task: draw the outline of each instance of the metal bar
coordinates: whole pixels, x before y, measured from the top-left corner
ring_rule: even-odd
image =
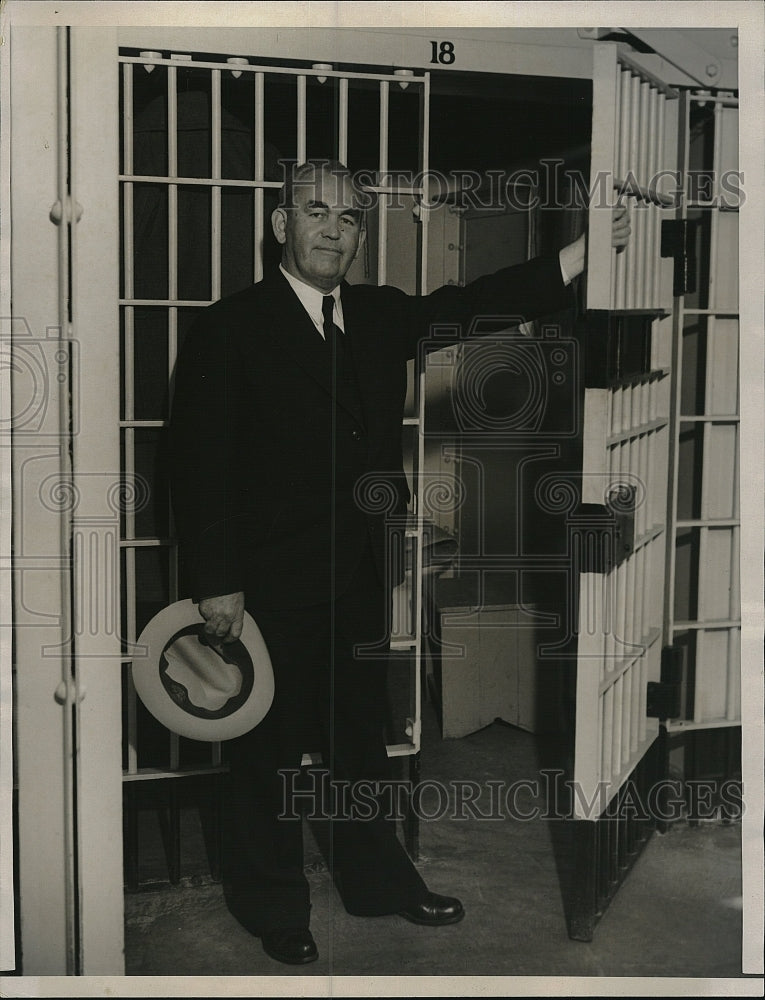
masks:
[[[625,585],[622,599],[625,606],[625,618],[624,633],[626,642],[632,645],[636,642],[636,629],[634,599],[636,584],[636,559],[633,554],[624,562],[625,570]]]
[[[213,184],[211,195],[211,297],[216,302],[221,296],[221,186]],[[212,180],[220,180],[221,176],[221,70],[213,70],[211,84],[211,137],[212,147],[211,154]]]
[[[191,300],[177,299],[173,300],[165,299],[149,299],[125,298],[118,300],[118,304],[124,306],[138,306],[162,308],[167,308],[173,306],[195,308],[205,308],[213,303],[213,299],[197,300]]]
[[[136,774],[138,770],[137,706],[137,694],[132,676],[132,666],[128,664],[127,671],[127,768],[128,774]],[[126,637],[129,649],[133,648],[137,639],[136,628],[135,551],[131,548],[125,552],[126,568]]]
[[[174,65],[168,68],[167,83],[167,105],[168,177],[177,179],[177,71]]]
[[[615,647],[614,651],[615,657],[619,651],[630,640],[626,633],[627,621],[626,609],[627,563],[622,561],[617,567],[615,575],[615,587],[614,596],[615,604],[614,617]],[[631,389],[624,385],[616,392],[615,397],[618,401],[617,409],[619,416],[619,424],[620,434],[631,425]],[[615,462],[615,479],[617,484],[621,483],[623,475],[628,469],[627,449],[628,444],[620,437],[613,447]]]
[[[612,756],[611,771],[613,780],[617,781],[621,778],[622,764],[622,732],[623,710],[623,678],[619,677],[613,687],[613,730],[611,740],[611,752]]]
[[[661,612],[654,614],[655,600],[653,590],[656,585],[653,572],[654,563],[659,549],[661,532],[657,532],[652,539],[642,550],[644,560],[643,573],[643,584],[644,592],[643,599],[644,619],[648,608],[647,617],[644,626],[644,635],[642,639],[646,647],[644,654],[640,659],[638,688],[639,702],[637,711],[638,727],[637,739],[641,746],[646,737],[647,727],[647,705],[648,659],[654,636],[662,637],[663,633],[663,622]]]
[[[632,732],[632,722],[634,714],[633,699],[633,678],[636,672],[634,664],[627,672],[622,683],[622,717],[620,758],[623,766],[630,760]]]
[[[738,424],[741,417],[737,414],[705,414],[701,415],[681,414],[681,420],[685,423],[701,423],[726,424]]]
[[[616,655],[615,640],[615,629],[617,572],[614,568],[604,576],[604,625],[605,629],[604,646],[604,659],[600,667],[600,678],[601,684],[605,677],[614,667]],[[618,479],[617,449],[607,447],[608,470],[608,482],[613,482]],[[612,401],[611,412],[611,418],[605,426],[612,428],[619,415],[614,413],[614,407]],[[608,397],[613,401],[615,394],[611,390]]]
[[[131,428],[135,429],[140,428],[162,428],[168,426],[169,421],[162,419],[152,420],[127,419],[118,421],[121,428]]]
[[[211,178],[195,177],[171,177],[164,175],[150,175],[120,174],[117,179],[125,184],[134,182],[169,186],[169,185],[234,188],[281,190],[282,181],[252,180],[225,178],[217,180]],[[402,184],[361,184],[360,190],[371,193],[404,194],[410,195],[417,194],[426,194],[425,189],[422,185]],[[150,305],[160,300],[146,300]]]
[[[426,72],[421,105],[421,132],[422,138],[421,169],[423,177],[427,177],[429,172],[429,161],[430,149],[429,145],[430,131],[430,74]],[[419,218],[420,230],[420,260],[419,295],[425,295],[428,291],[428,239],[429,213],[427,209],[423,207],[420,212]]]
[[[652,515],[653,511],[651,502],[653,491],[659,487],[659,483],[651,474],[652,459],[655,444],[659,431],[657,427],[641,435],[639,439],[641,443],[639,475],[644,488],[644,499],[639,511],[639,518],[640,530],[636,533],[641,537],[652,528],[654,523]],[[641,407],[640,422],[642,426],[651,423],[651,400],[654,384],[650,383],[641,386]]]
[[[176,184],[184,186],[213,186],[247,188],[281,189],[282,181],[261,181],[227,178],[216,180],[214,178],[155,175],[119,174],[118,179],[124,182],[137,182],[151,184]]]
[[[380,184],[384,183],[388,171],[389,135],[389,82],[381,81],[379,85],[379,146],[378,179]],[[378,284],[383,286],[386,282],[387,272],[387,196],[380,196],[378,200]]]
[[[224,767],[213,768],[209,767],[181,769],[172,772],[158,767],[143,768],[132,774],[123,773],[123,783],[128,784],[139,781],[153,781],[167,778],[172,779],[179,779],[204,775],[208,775],[227,772],[228,768]]]
[[[740,206],[727,204],[724,200],[716,197],[708,201],[702,202],[689,202],[688,208],[705,209],[716,209],[721,212],[737,214]]]
[[[728,638],[726,701],[726,717],[733,720],[741,715],[740,681],[740,632],[731,629]],[[740,526],[734,525],[731,531],[731,557],[729,615],[733,617],[740,616]],[[740,498],[740,459],[738,445],[734,450],[735,460],[733,483],[732,512],[735,516],[739,516]]]
[[[170,537],[163,538],[161,537],[146,537],[138,539],[121,539],[119,544],[120,548],[125,550],[143,548],[172,548],[175,542],[174,538]]]
[[[614,143],[612,156],[613,176],[623,176],[622,162],[621,158],[622,136],[625,130],[625,124],[621,113],[622,101],[622,84],[623,72],[617,61],[615,68],[615,104],[616,112],[614,124]]]
[[[709,255],[709,286],[707,306],[711,309],[715,307],[717,299],[717,276],[719,229],[719,215],[715,210],[711,216]],[[717,103],[714,108],[713,166],[713,177],[718,178],[722,153],[722,138],[723,126],[722,120],[723,108]],[[713,330],[708,328],[707,337],[712,336]]]
[[[635,176],[638,165],[639,147],[641,81],[639,76],[632,76],[629,82],[630,96],[630,126],[628,156],[626,165],[628,172]],[[625,305],[628,309],[636,306],[634,279],[637,229],[635,226],[635,235],[623,252],[625,271]]]
[[[133,265],[134,255],[133,183],[124,183],[123,188],[123,247],[124,261],[123,268],[125,297],[129,299],[134,295]],[[133,154],[134,145],[133,140],[133,68],[127,65],[123,67],[123,167],[126,175],[131,175],[134,169]]]
[[[697,633],[695,653],[694,676],[693,680],[694,686],[693,709],[693,721],[699,723],[703,721],[703,716],[702,695],[705,677],[706,664],[704,658],[704,629],[699,629]]]
[[[710,478],[715,473],[708,460],[710,448],[710,423],[702,423],[702,434],[700,516],[702,520],[708,520]],[[704,631],[700,630],[697,635],[696,648],[693,719],[697,722],[703,721],[702,697],[704,686],[706,665],[704,655],[705,650]],[[716,212],[711,215],[711,227],[709,249],[709,271],[708,306],[714,307],[716,294],[715,278],[718,255],[718,217]],[[720,161],[721,145],[721,123],[722,107],[717,103],[714,107],[713,169],[714,177]],[[700,621],[706,617],[707,595],[703,568],[695,581],[697,589],[697,614]],[[699,527],[699,568],[707,566],[708,527],[703,525]],[[707,363],[705,371],[705,388],[704,407],[711,397],[714,373],[712,363]],[[714,335],[715,317],[709,316],[706,335],[709,341]]]
[[[307,96],[306,88],[307,82],[306,75],[302,73],[297,78],[297,157],[298,165],[306,161],[306,120],[307,108],[306,110]]]
[[[690,316],[701,316],[712,315],[721,318],[738,318],[741,313],[728,310],[720,310],[705,308],[706,309],[696,308],[684,308],[684,314]]]
[[[254,78],[255,93],[254,98],[254,169],[255,179],[258,183],[263,180],[264,174],[265,126],[265,74],[259,71]],[[254,237],[253,260],[253,281],[257,283],[263,276],[263,246],[265,225],[264,212],[264,187],[258,186],[254,192]]]
[[[168,68],[167,94],[168,150],[168,176],[171,182],[168,188],[168,297],[171,301],[177,299],[177,283],[178,271],[177,248],[178,193],[177,172],[177,74],[175,68]]]
[[[127,420],[134,418],[134,370],[135,366],[134,345],[134,308],[128,307],[124,309],[123,324],[124,349],[123,353],[124,415]],[[126,294],[133,294],[133,272],[134,250],[133,246],[132,185],[124,185],[124,216],[123,220],[124,246],[123,273]],[[136,695],[131,673],[128,667],[127,684],[128,748],[129,767],[136,768],[135,734],[136,722]],[[134,475],[134,456],[133,431],[125,430],[124,458],[126,479],[129,475],[127,466],[131,466]],[[135,536],[135,511],[132,504],[127,504],[125,512],[125,529],[128,536]],[[126,160],[129,154],[132,161],[132,125],[130,139],[126,135],[124,145]],[[130,617],[130,596],[135,596],[127,579],[128,617]],[[129,579],[130,567],[128,563],[127,568]],[[131,193],[129,199],[127,193],[128,187]],[[134,555],[132,570],[134,576]]]
[[[339,78],[338,102],[338,158],[342,164],[347,164],[348,150],[348,119],[349,97],[349,82],[347,76],[343,76]]]
[[[393,74],[353,72],[345,70],[330,70],[324,69],[316,70],[306,67],[292,67],[249,63],[251,64],[237,64],[235,68],[237,72],[248,73],[266,72],[279,75],[329,78],[333,77],[377,81],[384,80],[400,84],[402,78]],[[221,63],[201,60],[183,60],[164,57],[148,58],[122,55],[117,58],[120,64],[149,65],[153,66],[166,65],[171,69],[181,66],[215,70],[221,70]],[[405,81],[410,85],[422,85],[428,74],[408,76]]]
[[[700,729],[729,728],[732,724],[740,725],[741,721],[740,716],[732,723],[728,718],[722,718],[706,719],[700,723],[684,720],[667,720],[665,724],[668,732],[680,732],[687,731],[691,732]]]
[[[738,108],[739,104],[738,98],[732,95],[720,94],[715,95],[709,94],[703,94],[695,92],[691,92],[689,98],[691,102],[702,104],[712,104],[719,103],[726,107]]]
[[[643,626],[645,609],[644,596],[644,549],[633,551],[631,557],[636,561],[636,575],[634,591],[634,621],[636,629],[635,641],[641,642],[644,630]],[[638,468],[636,471],[639,478],[645,485],[646,494],[651,485],[646,483],[645,468],[647,445],[647,439],[641,436],[636,443]],[[644,537],[648,527],[645,522],[645,509],[646,505],[645,500],[642,505],[637,508],[635,519],[635,532],[638,537]]]
[[[670,444],[669,459],[671,480],[669,486],[668,509],[668,527],[666,556],[667,570],[667,586],[665,591],[664,612],[670,643],[676,632],[674,617],[674,599],[676,583],[677,535],[679,477],[679,436],[681,428],[681,403],[680,382],[683,360],[683,338],[685,319],[685,301],[682,295],[678,300],[678,306],[673,324],[673,370],[675,374],[671,383],[670,406]],[[681,101],[679,112],[679,127],[682,138],[680,154],[680,168],[685,190],[689,160],[690,126],[689,128],[690,102],[687,91]],[[686,219],[688,214],[682,197],[675,216],[679,219]],[[660,107],[662,116],[664,110],[663,103]]]
[[[65,894],[66,960],[68,973],[76,973],[80,966],[79,927],[77,878],[76,801],[76,772],[72,766],[79,753],[74,731],[75,695],[76,678],[72,653],[72,634],[78,623],[73,621],[72,584],[71,569],[65,564],[60,574],[61,592],[61,679],[64,691],[63,716],[62,779],[63,783]],[[56,29],[56,193],[63,217],[57,229],[57,301],[58,346],[63,356],[70,356],[71,319],[70,284],[71,273],[70,238],[74,239],[73,226],[68,225],[67,210],[71,203],[69,176],[69,28],[61,26]],[[64,386],[58,386],[58,473],[62,482],[71,483],[73,474],[70,455],[70,431],[69,394]],[[58,516],[59,550],[64,557],[68,556],[72,567],[77,565],[77,554],[72,545],[72,509],[63,509]]]
[[[614,102],[616,111],[614,118],[614,140],[611,169],[614,177],[622,174],[621,161],[621,138],[626,128],[621,112],[622,83],[623,73],[617,61],[614,68],[615,72],[614,86],[615,90],[615,98]],[[619,259],[622,254],[617,254],[611,277],[612,284],[611,289],[610,303],[612,308],[616,308],[619,285]]]
[[[635,230],[635,302],[640,308],[650,304],[645,287],[646,280],[645,263],[647,236],[649,201],[637,206],[634,214]],[[639,105],[638,180],[641,186],[649,188],[648,144],[649,138],[648,127],[649,121],[650,88],[648,82],[641,82]]]
[[[381,286],[386,284],[387,274],[387,261],[386,257],[387,251],[387,196],[383,195],[378,198],[378,264],[377,283]]]
[[[700,518],[696,519],[682,519],[677,521],[677,526],[685,528],[692,527],[738,527],[740,524],[740,520],[735,518],[709,518],[703,519]]]
[[[676,631],[700,630],[716,630],[725,629],[733,627],[740,627],[742,623],[741,618],[737,617],[709,619],[679,620],[675,622],[675,627]]]
[[[177,359],[178,347],[178,310],[175,306],[168,309],[168,380],[172,377]],[[164,420],[158,423],[160,428],[168,427],[170,420]]]
[[[602,696],[603,710],[601,748],[601,755],[600,780],[610,784],[612,776],[613,746],[614,700],[614,691],[613,686],[609,686]]]
[[[661,264],[657,242],[658,230],[656,220],[660,210],[653,200],[647,204],[646,238],[644,264],[644,272],[646,276],[646,303],[650,306],[655,306],[658,300],[658,270]],[[648,124],[647,139],[648,143],[647,156],[647,181],[649,188],[655,188],[658,169],[658,137],[657,133],[658,111],[658,93],[653,87],[649,91]]]
[[[645,663],[648,653],[647,648],[645,653],[639,659],[630,674],[632,688],[631,697],[630,740],[628,754],[629,758],[634,757],[643,738],[641,734],[641,724],[643,719],[641,691],[644,686],[643,678]]]
[[[631,91],[629,71],[620,69],[619,74],[621,82],[619,96],[619,113],[618,117],[620,122],[619,137],[619,150],[616,171],[618,176],[625,176],[628,168],[629,144],[631,124]],[[616,254],[615,281],[615,308],[622,309],[626,300],[626,289],[625,252]]]
[[[656,121],[657,149],[656,154],[657,174],[666,168],[666,99],[664,95],[659,93],[657,97],[657,117]],[[654,216],[654,258],[656,270],[653,305],[658,307],[661,303],[662,297],[661,280],[661,261],[659,255],[661,240],[661,226],[662,216],[661,211],[655,211]]]

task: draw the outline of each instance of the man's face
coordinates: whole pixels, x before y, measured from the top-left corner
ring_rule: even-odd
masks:
[[[282,264],[288,272],[323,293],[328,293],[342,281],[350,267],[363,240],[362,219],[349,178],[319,171],[315,178],[296,182],[294,188],[294,209],[277,208],[272,215],[272,224],[276,238],[283,246]]]

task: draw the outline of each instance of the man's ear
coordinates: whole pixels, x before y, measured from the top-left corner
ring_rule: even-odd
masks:
[[[272,213],[271,218],[272,228],[276,239],[278,243],[283,245],[286,243],[287,215],[286,210],[278,206]]]

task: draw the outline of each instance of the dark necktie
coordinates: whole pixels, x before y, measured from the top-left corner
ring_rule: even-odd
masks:
[[[332,352],[332,356],[336,358],[339,365],[343,358],[344,344],[344,336],[342,332],[335,324],[333,318],[335,300],[331,294],[323,297],[322,305],[323,323],[323,328],[325,340],[328,346]]]

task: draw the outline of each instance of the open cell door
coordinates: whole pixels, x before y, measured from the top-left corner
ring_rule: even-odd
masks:
[[[590,941],[596,923],[653,829],[653,796],[662,758],[659,719],[666,713],[655,705],[661,698],[670,436],[673,276],[672,260],[661,258],[662,222],[675,218],[679,94],[623,57],[615,45],[602,43],[594,46],[592,152],[590,181],[586,302],[586,344],[581,501],[569,533],[575,588],[578,593],[576,707],[573,810],[576,848],[576,884],[569,926],[570,937]],[[611,206],[619,200],[630,206],[632,237],[626,251],[618,253],[610,246]]]

